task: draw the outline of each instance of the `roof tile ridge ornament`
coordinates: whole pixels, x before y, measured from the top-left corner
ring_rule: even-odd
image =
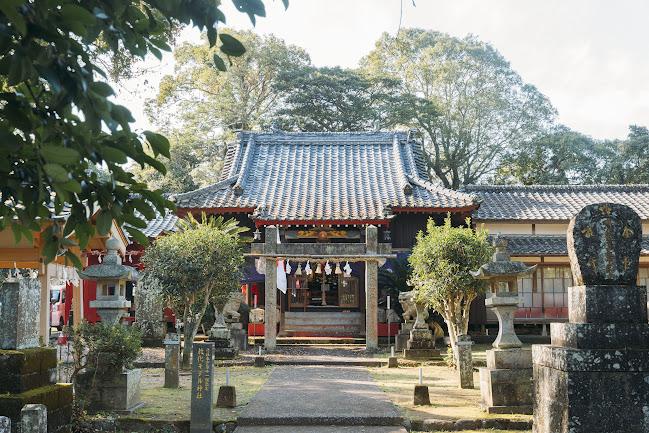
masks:
[[[254,154],[255,142],[253,133],[251,133],[243,157],[241,166],[239,170],[237,180],[233,188],[234,194],[239,196],[242,195],[245,187],[246,179],[248,172],[248,168]]]
[[[170,200],[175,202],[176,204],[181,205],[183,199],[190,198],[201,193],[209,191],[219,190],[231,185],[237,180],[238,176],[234,176],[222,180],[207,186],[183,193],[173,194],[170,196]]]
[[[482,199],[476,195],[458,190],[454,190],[444,187],[440,185],[436,185],[429,181],[421,178],[410,175],[407,175],[407,177],[411,183],[426,189],[429,191],[437,193],[442,193],[460,199],[466,200],[470,204],[475,205],[479,205],[482,201]]]
[[[407,171],[405,170],[404,161],[401,154],[399,138],[398,133],[395,132],[393,135],[392,150],[394,159],[397,161],[397,170],[399,178],[399,185],[401,189],[405,195],[411,195],[413,191],[412,185],[409,183],[408,178]]]
[[[601,192],[640,192],[649,190],[649,184],[567,184],[544,184],[522,185],[503,185],[481,184],[466,185],[464,189],[468,191],[505,192],[538,192],[542,191],[565,192],[582,192],[586,191]]]

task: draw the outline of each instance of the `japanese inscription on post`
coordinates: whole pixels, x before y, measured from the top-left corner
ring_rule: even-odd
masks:
[[[192,387],[190,433],[212,433],[213,382],[214,343],[194,343],[192,352],[193,356]]]
[[[567,234],[568,251],[575,285],[606,285],[613,284],[632,285],[636,283],[642,235],[641,221],[637,213],[627,206],[619,204],[607,203],[599,203],[586,206],[571,220]]]

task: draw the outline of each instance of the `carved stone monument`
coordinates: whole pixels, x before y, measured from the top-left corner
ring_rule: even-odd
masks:
[[[647,321],[647,290],[636,285],[642,232],[640,217],[630,208],[619,204],[601,203],[585,206],[570,222],[567,235],[568,249],[575,286],[568,288],[569,323],[551,323],[551,345],[537,345],[533,347],[534,371],[534,432],[542,433],[649,433],[649,325]]]
[[[400,330],[395,339],[395,350],[398,352],[402,352],[405,348],[410,337],[410,333],[416,317],[416,309],[413,297],[415,293],[412,291],[398,293],[399,295],[398,300],[402,307],[403,312],[402,316],[404,321],[400,326]]]
[[[192,355],[193,362],[190,419],[190,433],[212,433],[213,427],[213,376],[214,354],[214,344],[210,342],[206,343],[201,343],[197,342],[193,344]]]
[[[518,307],[519,299],[517,288],[517,279],[533,272],[537,266],[528,266],[523,263],[511,261],[507,248],[507,240],[497,237],[494,241],[495,250],[492,260],[471,274],[476,278],[490,282],[490,290],[484,304],[495,311],[499,321],[499,331],[492,350],[487,350],[487,368],[480,368],[480,384],[483,409],[490,413],[515,413],[532,414],[532,362],[531,351],[521,349],[522,345],[515,332],[513,322],[514,314]]]
[[[421,303],[415,303],[417,314],[416,319],[410,332],[410,337],[403,352],[406,359],[417,360],[424,360],[439,356],[440,352],[435,347],[435,340],[425,320],[428,316],[428,312],[426,306]]]
[[[38,332],[41,287],[38,279],[28,272],[22,272],[4,281],[0,287],[0,415],[10,417],[14,429],[19,428],[22,408],[26,405],[40,403],[47,407],[49,414],[48,420],[50,432],[55,432],[70,421],[73,397],[72,387],[68,384],[55,384],[57,363],[56,348],[39,347]]]

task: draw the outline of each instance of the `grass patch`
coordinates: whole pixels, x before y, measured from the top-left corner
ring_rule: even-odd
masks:
[[[400,367],[395,369],[381,368],[370,368],[369,370],[373,378],[394,403],[401,408],[405,416],[411,419],[418,420],[433,418],[447,420],[452,420],[472,418],[505,418],[515,420],[531,420],[531,415],[488,414],[480,409],[479,375],[475,371],[474,376],[475,389],[462,389],[458,388],[459,380],[455,371],[445,366],[423,365],[424,384],[429,386],[429,393],[432,406],[413,406],[413,393],[414,385],[418,383],[418,367]]]
[[[462,433],[530,433],[529,429],[525,431],[502,430],[492,429],[488,429],[486,430],[463,430]],[[424,432],[418,432],[414,431],[410,433],[426,433]],[[440,431],[437,433],[445,433],[444,431]]]
[[[191,373],[182,371],[180,378],[180,388],[176,389],[163,388],[164,380],[164,369],[144,369],[141,385],[141,398],[145,406],[136,411],[134,415],[142,419],[169,420],[190,420],[191,388]],[[214,419],[223,422],[236,420],[239,412],[252,398],[260,389],[267,380],[273,367],[257,368],[249,366],[230,367],[230,384],[236,387],[237,406],[233,409],[223,408],[214,408]],[[219,386],[225,385],[225,367],[214,367],[214,402],[215,404]]]

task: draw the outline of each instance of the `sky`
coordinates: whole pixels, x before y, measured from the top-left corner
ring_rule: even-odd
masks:
[[[625,138],[629,124],[649,125],[649,26],[646,22],[649,12],[649,1],[643,0],[413,0],[370,0],[291,0],[286,12],[280,0],[265,0],[267,17],[258,19],[254,28],[246,16],[236,11],[228,0],[223,0],[227,25],[239,29],[252,29],[263,34],[273,33],[288,43],[304,47],[316,66],[355,67],[363,56],[369,52],[384,31],[394,35],[400,27],[416,27],[445,32],[458,37],[474,34],[499,50],[526,82],[534,85],[548,97],[558,111],[560,122],[576,130],[596,138]],[[162,63],[151,60],[146,63],[148,75],[120,84],[117,99],[131,109],[140,128],[150,127],[142,109],[144,100],[154,96],[160,79],[173,68],[173,54],[165,54]],[[180,41],[200,41],[200,35],[196,30],[184,30]]]

